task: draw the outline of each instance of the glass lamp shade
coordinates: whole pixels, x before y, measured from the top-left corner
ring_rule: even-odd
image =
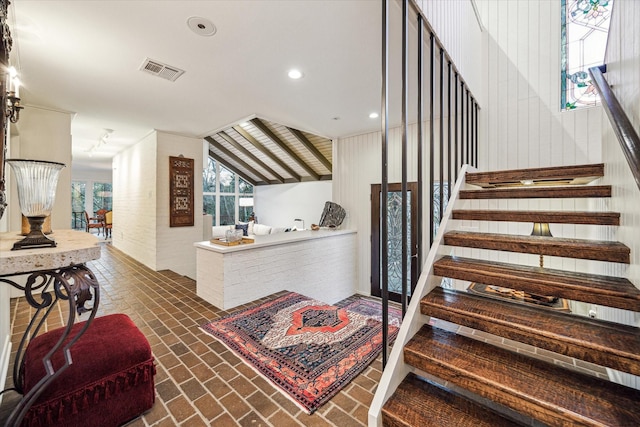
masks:
[[[11,166],[16,179],[19,203],[22,214],[28,218],[31,231],[25,239],[15,244],[13,249],[18,249],[38,247],[56,247],[55,241],[44,236],[42,232],[42,225],[46,217],[50,215],[55,199],[55,193],[60,171],[66,166],[61,163],[37,160],[7,159],[6,163]]]

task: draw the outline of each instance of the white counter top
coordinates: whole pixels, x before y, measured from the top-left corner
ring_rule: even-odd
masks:
[[[227,246],[210,243],[209,241],[197,242],[193,244],[198,248],[220,253],[228,253],[261,248],[314,239],[328,238],[348,234],[355,234],[356,230],[318,230],[314,231],[308,230],[303,231],[285,232],[275,234],[260,236],[255,236],[255,243]]]
[[[75,264],[80,264],[100,258],[101,249],[98,238],[84,231],[66,230],[57,230],[47,237],[54,238],[58,246],[54,248],[45,248],[25,249],[12,251],[11,249],[14,243],[25,238],[17,231],[0,233],[0,275],[18,274],[43,270],[50,270]]]

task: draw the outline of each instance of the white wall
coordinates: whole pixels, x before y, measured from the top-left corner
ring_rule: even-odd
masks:
[[[254,209],[258,222],[267,225],[277,227],[286,227],[301,226],[301,223],[294,223],[294,219],[299,218],[304,220],[305,228],[309,229],[312,223],[318,224],[326,201],[332,201],[332,181],[314,181],[312,182],[258,186],[254,187]]]
[[[135,145],[128,149],[116,155],[113,160],[113,222],[112,239],[113,245],[127,254],[150,268],[155,269],[157,238],[156,233],[157,173],[156,168],[157,160],[157,137],[156,132],[152,132]]]
[[[560,28],[560,1],[524,0],[520,1],[476,0],[486,32],[487,41],[486,51],[488,68],[484,70],[484,83],[487,94],[486,103],[482,104],[480,129],[482,133],[479,154],[479,164],[482,170],[492,170],[579,164],[601,161],[600,137],[602,124],[601,107],[596,107],[565,112],[560,112]]]
[[[138,261],[155,270],[168,269],[195,279],[196,275],[196,255],[193,243],[202,240],[202,143],[200,139],[191,138],[155,131],[142,139],[139,143],[115,156],[113,162],[113,226],[112,237],[113,245]],[[195,192],[194,203],[194,227],[169,227],[169,156],[180,156],[194,159],[194,186]]]
[[[191,278],[196,279],[196,251],[193,243],[202,240],[203,217],[202,178],[203,152],[201,139],[180,136],[161,132],[157,132],[156,183],[156,208],[155,212],[156,220],[156,270],[168,269]],[[169,156],[181,156],[194,159],[194,225],[187,227],[169,227]]]
[[[81,181],[104,182],[112,182],[112,170],[105,170],[99,169],[93,170],[79,169],[81,170],[72,169],[72,181]]]
[[[475,0],[415,0],[422,10],[428,21],[435,32],[478,101],[482,105],[487,97],[483,79],[483,74],[477,71],[486,67],[486,58],[482,47],[486,39],[482,25],[475,13],[474,8]]]
[[[63,163],[67,166],[60,173],[56,193],[54,206],[51,216],[53,230],[70,228],[71,212],[71,129],[71,113],[30,106],[26,106],[20,116],[20,120],[16,125],[16,130],[11,139],[11,149],[6,158],[17,158],[52,161]],[[8,187],[10,205],[8,211],[4,213],[8,216],[9,230],[21,230],[21,215],[17,198],[15,182],[12,172],[8,166],[6,170],[7,180],[11,182]]]

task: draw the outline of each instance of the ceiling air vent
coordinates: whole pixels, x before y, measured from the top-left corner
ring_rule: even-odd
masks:
[[[141,66],[139,70],[149,73],[167,80],[174,81],[183,74],[185,71],[175,67],[164,64],[158,61],[152,60],[147,57]]]

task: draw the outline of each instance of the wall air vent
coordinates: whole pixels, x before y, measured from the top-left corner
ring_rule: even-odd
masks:
[[[140,68],[140,70],[162,78],[170,81],[174,81],[183,74],[185,71],[175,67],[153,60],[146,58]]]

